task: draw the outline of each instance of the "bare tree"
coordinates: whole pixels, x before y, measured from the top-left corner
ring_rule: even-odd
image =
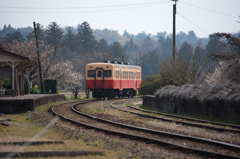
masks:
[[[204,53],[204,49],[200,47],[200,42],[198,42],[198,43],[194,49],[192,49],[188,47],[188,49],[180,48],[185,51],[178,51],[177,56],[176,54],[175,60],[170,56],[166,56],[166,57],[159,60],[159,65],[160,67],[159,72],[166,80],[170,81],[170,83],[177,85],[181,85],[189,83],[190,84],[200,84],[203,82],[208,71],[207,64],[208,62],[206,57]]]

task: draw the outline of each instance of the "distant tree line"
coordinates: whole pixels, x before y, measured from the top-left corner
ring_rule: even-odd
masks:
[[[45,29],[41,24],[37,24],[37,31],[38,39],[44,41],[46,45],[51,45],[56,48],[58,53],[62,52],[61,53],[65,55],[64,51],[69,50],[75,53],[67,54],[69,59],[73,59],[79,54],[83,54],[97,52],[111,52],[115,58],[107,60],[114,60],[121,61],[124,55],[124,61],[133,64],[137,64],[142,66],[148,73],[144,73],[142,77],[144,77],[149,74],[158,72],[156,65],[151,67],[148,63],[153,59],[156,61],[165,56],[171,54],[172,40],[171,35],[169,35],[165,32],[160,32],[156,35],[146,34],[145,32],[139,33],[135,35],[129,33],[125,30],[123,35],[120,35],[117,31],[105,29],[102,30],[98,29],[92,30],[87,22],[80,24],[76,27],[68,27],[62,28],[55,22],[51,22]],[[14,39],[20,42],[28,41],[34,37],[33,27],[21,28],[13,29],[10,24],[8,26],[4,25],[4,26],[0,32],[0,40],[8,43],[9,41],[11,44]],[[177,47],[180,48],[183,42],[187,41],[186,42],[192,46],[196,45],[197,42],[200,38],[197,38],[194,32],[190,31],[188,34],[181,32],[176,35],[176,39]],[[201,38],[203,48],[207,43],[209,38]],[[152,57],[153,54],[158,58]],[[146,58],[149,61],[145,61]]]
[[[61,28],[60,25],[55,22],[51,22],[46,28],[38,23],[36,24],[37,36],[42,47],[40,49],[40,54],[46,52],[46,48],[51,49],[48,53],[48,58],[44,57],[45,60],[51,61],[51,59],[61,59],[60,61],[64,62],[68,61],[72,69],[80,73],[84,81],[86,63],[108,60],[112,61],[112,60],[128,62],[131,64],[140,65],[142,68],[142,79],[153,74],[160,74],[160,76],[154,76],[162,80],[160,81],[161,85],[169,85],[167,84],[181,85],[187,83],[208,83],[204,78],[213,79],[210,76],[217,72],[216,69],[220,70],[219,58],[209,58],[209,56],[213,57],[212,53],[223,55],[227,52],[231,52],[232,48],[226,45],[224,38],[216,34],[209,36],[209,38],[198,38],[193,31],[189,31],[188,34],[180,31],[176,36],[176,44],[177,48],[176,52],[176,60],[172,62],[172,35],[169,35],[165,32],[160,32],[155,35],[147,34],[143,32],[136,35],[130,34],[126,30],[122,36],[116,31],[106,29],[100,30],[101,29],[92,30],[90,26],[86,21],[76,27],[69,27]],[[0,41],[6,46],[17,46],[30,44],[34,45],[35,35],[32,27],[15,29],[10,26],[5,25],[0,32]],[[46,77],[49,76],[49,70],[54,71],[49,68],[52,67],[49,62],[49,67],[46,67]],[[33,79],[37,77],[36,68],[32,73],[34,74]],[[226,61],[222,60],[220,65],[226,65]]]
[[[40,41],[47,45],[51,46],[57,50],[67,49],[71,51],[71,54],[67,53],[67,54],[63,53],[64,57],[65,55],[67,59],[72,59],[76,58],[76,53],[74,54],[73,52],[77,52],[77,54],[82,55],[92,55],[100,52],[103,53],[112,53],[114,56],[114,58],[110,58],[105,60],[121,60],[123,55],[126,61],[127,58],[122,46],[117,40],[110,45],[109,46],[106,40],[102,38],[98,41],[96,40],[92,30],[87,22],[83,22],[78,28],[76,33],[73,27],[67,27],[63,29],[55,22],[51,22],[45,29],[42,25],[38,23],[36,24],[37,36]],[[31,39],[35,38],[35,34],[33,29],[26,35],[22,35],[19,28],[17,30],[13,29],[10,25],[7,28],[6,24],[0,32],[1,39],[2,43],[12,43],[16,40],[19,42],[31,41]],[[57,51],[58,53],[62,53],[63,51]],[[1,36],[5,34],[5,36]]]

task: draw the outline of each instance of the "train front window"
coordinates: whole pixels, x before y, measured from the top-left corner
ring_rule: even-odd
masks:
[[[104,73],[104,77],[112,77],[112,71],[110,70],[105,70]]]
[[[88,77],[95,77],[95,70],[88,70]]]
[[[97,73],[97,77],[102,77],[102,71],[98,71]]]

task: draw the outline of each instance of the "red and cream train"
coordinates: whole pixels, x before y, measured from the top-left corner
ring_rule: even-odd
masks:
[[[130,65],[127,63],[119,62],[113,61],[115,62],[106,61],[104,62],[94,63],[90,63],[86,65],[86,88],[91,90],[93,98],[102,98],[109,97],[107,98],[118,97],[129,97],[133,98],[136,94],[137,89],[138,90],[141,83],[141,68],[140,66]]]

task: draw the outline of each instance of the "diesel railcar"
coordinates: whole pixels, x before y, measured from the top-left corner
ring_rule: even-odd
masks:
[[[105,62],[91,63],[87,64],[86,67],[86,88],[91,90],[92,92],[92,97],[95,98],[99,99],[107,97],[110,99],[113,97],[123,98],[124,97],[132,98],[136,95],[136,91],[138,90],[141,83],[141,68],[140,66],[130,65],[127,63],[112,61],[114,62],[107,61],[103,61]]]

